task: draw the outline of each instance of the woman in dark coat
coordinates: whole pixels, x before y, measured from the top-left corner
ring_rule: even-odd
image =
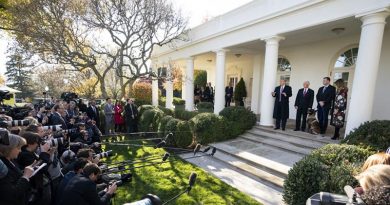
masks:
[[[23,173],[13,162],[18,156],[21,150],[21,147],[25,145],[26,141],[22,137],[15,135],[9,134],[9,145],[5,145],[0,142],[0,160],[8,167],[8,172],[6,176],[0,179],[0,203],[3,205],[25,205],[27,201],[27,197],[30,189],[29,177],[30,178],[33,172],[33,169],[30,165],[25,168]]]
[[[344,80],[340,79],[335,82],[335,84],[337,88],[337,93],[334,102],[332,110],[331,122],[330,124],[335,127],[335,131],[333,137],[330,139],[335,140],[339,139],[340,135],[340,129],[344,126],[345,118],[345,114],[347,106],[347,97],[348,89],[345,85]]]

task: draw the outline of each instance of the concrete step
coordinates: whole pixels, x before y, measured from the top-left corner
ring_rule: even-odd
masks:
[[[314,135],[306,132],[302,132],[298,131],[296,132],[292,130],[286,129],[286,131],[279,130],[275,130],[271,127],[260,126],[258,125],[253,127],[255,129],[266,132],[274,134],[279,134],[287,136],[290,136],[306,140],[315,141],[321,143],[323,143],[323,145],[330,144],[336,144],[340,143],[340,140],[332,140],[328,137],[323,137],[320,135]]]
[[[294,143],[286,142],[271,138],[260,137],[252,135],[252,134],[245,133],[239,137],[239,139],[243,139],[256,143],[267,144],[265,145],[276,147],[274,148],[282,149],[288,152],[304,155],[309,155],[312,150],[313,149],[302,146],[297,145]]]
[[[291,136],[287,135],[284,135],[276,133],[272,133],[263,131],[257,129],[253,129],[248,131],[244,134],[250,135],[256,137],[271,139],[278,140],[276,141],[281,141],[293,144],[299,147],[302,147],[308,149],[316,149],[325,145],[325,143],[319,142],[317,141],[304,139]]]
[[[254,176],[237,168],[237,167],[225,162],[220,159],[223,158],[223,153],[218,150],[214,157],[203,157],[199,158],[187,159],[187,161],[201,168],[235,188],[236,188],[245,193],[265,205],[280,205],[284,204],[282,197],[282,189],[279,187],[268,183],[258,179],[258,177]],[[193,154],[185,154],[181,157],[191,156]]]
[[[286,178],[288,172],[295,163],[296,162],[303,158],[303,155],[286,151],[282,149],[277,148],[263,144],[246,140],[247,139],[238,138],[238,139],[227,141],[226,142],[213,144],[220,151],[237,158],[251,165],[268,172],[274,175],[282,178]]]

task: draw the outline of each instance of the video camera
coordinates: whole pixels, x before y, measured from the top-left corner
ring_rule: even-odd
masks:
[[[62,137],[58,137],[60,138],[45,139],[41,140],[40,144],[42,144],[42,145],[46,143],[49,143],[50,145],[50,147],[55,147],[59,145],[63,145],[64,143],[65,142],[66,142],[64,138]]]
[[[72,92],[64,92],[61,94],[61,98],[67,102],[69,103],[71,101],[76,101],[78,99],[78,95],[76,93]]]
[[[345,185],[344,190],[347,195],[348,196],[324,192],[317,193],[312,196],[306,201],[306,205],[366,205],[360,197],[361,196],[357,193],[355,191],[351,186],[346,186]]]
[[[23,126],[27,126],[31,123],[30,122],[29,120],[15,120],[11,121],[0,121],[0,127],[6,128],[7,127]]]

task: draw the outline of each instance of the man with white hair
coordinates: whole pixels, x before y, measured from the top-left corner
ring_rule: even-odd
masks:
[[[295,109],[297,110],[296,121],[296,127],[294,131],[305,131],[306,127],[306,121],[308,110],[312,108],[314,99],[314,91],[308,87],[310,86],[310,81],[305,81],[303,84],[303,88],[298,91],[295,102]]]

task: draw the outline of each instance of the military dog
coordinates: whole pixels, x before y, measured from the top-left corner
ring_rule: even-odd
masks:
[[[320,133],[320,128],[318,120],[316,118],[316,114],[317,110],[311,109],[308,112],[307,122],[308,132],[312,134],[316,135]]]

